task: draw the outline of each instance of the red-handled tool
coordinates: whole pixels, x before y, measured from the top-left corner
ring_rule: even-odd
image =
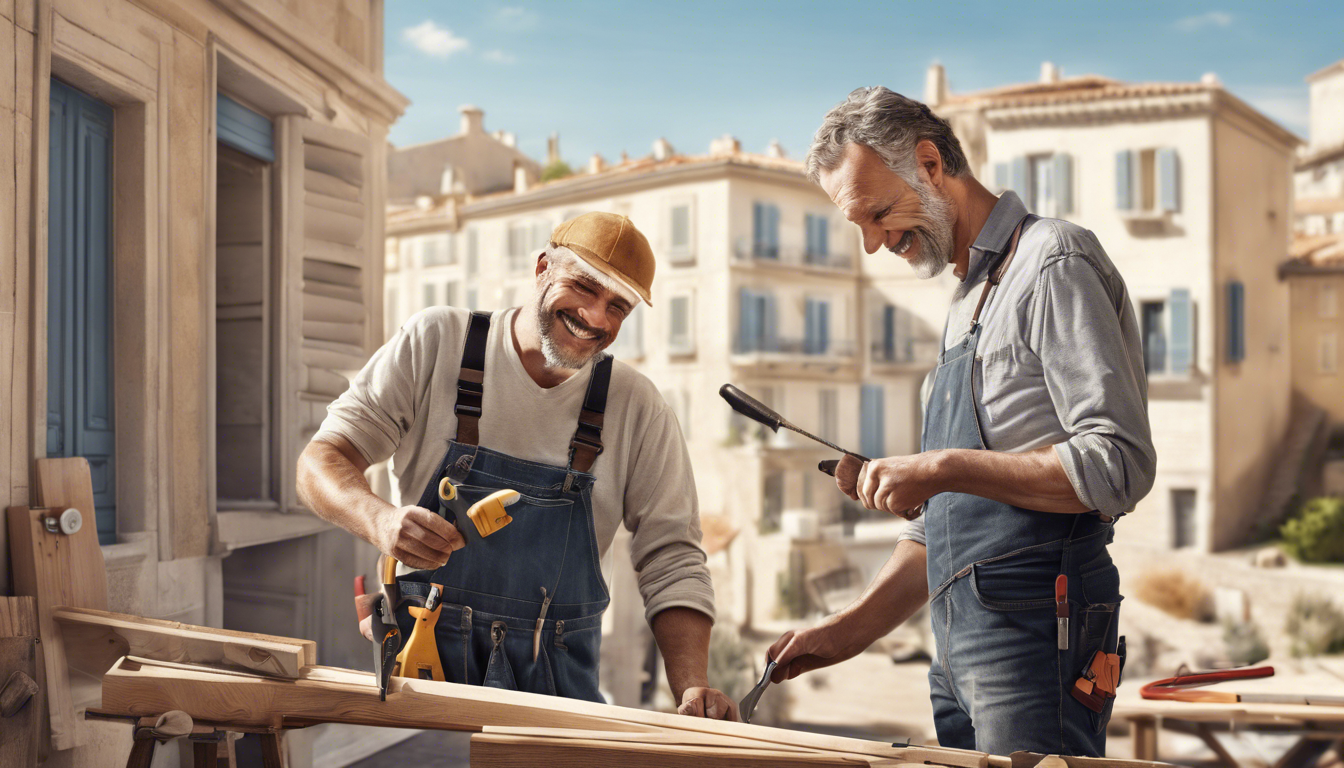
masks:
[[[1058,650],[1067,650],[1069,646],[1069,612],[1067,576],[1061,573],[1057,578],[1055,584],[1055,597],[1058,637]]]

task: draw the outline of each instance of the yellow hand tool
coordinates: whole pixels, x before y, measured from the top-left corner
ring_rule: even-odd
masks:
[[[443,605],[439,602],[442,592],[442,585],[432,583],[424,607],[408,606],[408,612],[417,620],[405,646],[397,656],[392,675],[419,679],[446,681],[435,639],[435,628]]]
[[[492,493],[474,504],[468,509],[467,514],[475,526],[479,534],[484,538],[508,525],[513,519],[504,508],[517,502],[520,496],[515,490],[505,489]],[[440,481],[439,494],[442,501],[449,502],[456,498],[457,488],[445,477]]]

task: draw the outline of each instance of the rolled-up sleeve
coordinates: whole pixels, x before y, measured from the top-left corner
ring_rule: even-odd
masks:
[[[1112,516],[1131,511],[1153,486],[1156,460],[1147,412],[1146,379],[1137,320],[1121,280],[1105,276],[1083,253],[1067,253],[1053,258],[1042,270],[1035,294],[1032,316],[1032,347],[1041,360],[1045,382],[1061,425],[1072,437],[1054,447],[1079,500],[1090,509]]]
[[[660,611],[673,607],[689,607],[715,619],[714,593],[701,540],[697,495],[689,455],[676,419],[666,406],[657,409],[639,438],[639,445],[632,453],[625,495],[624,525],[632,532],[631,555],[648,622]]]

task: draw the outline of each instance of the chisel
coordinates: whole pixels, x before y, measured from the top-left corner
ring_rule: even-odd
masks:
[[[730,383],[725,383],[718,392],[728,403],[733,410],[753,420],[766,426],[776,433],[781,426],[842,453],[854,457],[862,462],[868,462],[868,458],[843,448],[831,442],[800,428],[786,420],[776,412]],[[837,461],[824,461],[819,464],[819,469],[833,476]]]

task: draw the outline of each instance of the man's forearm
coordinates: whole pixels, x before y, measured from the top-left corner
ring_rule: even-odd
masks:
[[[300,501],[318,516],[377,546],[374,523],[377,515],[394,507],[373,493],[363,473],[368,466],[350,444],[342,446],[316,439],[307,446],[298,463],[297,474],[297,490]]]
[[[690,608],[672,607],[661,611],[654,616],[651,627],[659,649],[664,659],[667,678],[675,701],[680,702],[686,689],[694,687],[708,687],[707,670],[709,643],[712,622],[706,614]]]
[[[854,643],[865,649],[910,618],[928,598],[927,571],[927,551],[925,546],[913,540],[904,540],[899,542],[888,560],[860,597],[838,613],[835,620],[845,628],[845,633]]]
[[[985,450],[950,449],[937,451],[938,492],[952,492],[973,495],[1028,509],[1046,512],[1078,514],[1091,511],[1079,501],[1077,494],[1064,469],[1053,446],[1044,447],[1019,454]]]

